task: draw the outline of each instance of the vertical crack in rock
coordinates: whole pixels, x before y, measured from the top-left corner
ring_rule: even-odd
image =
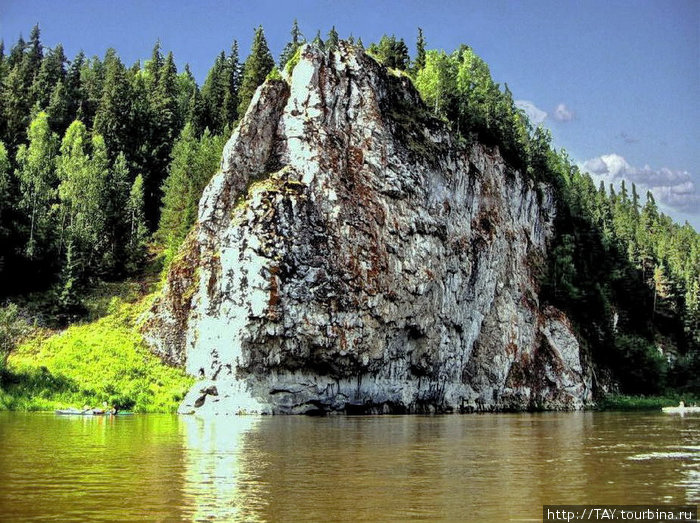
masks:
[[[460,146],[440,122],[432,118],[407,78],[394,75],[362,53],[342,44],[338,52],[324,54],[307,45],[287,82],[271,80],[259,88],[247,112],[225,148],[221,171],[212,178],[200,202],[198,221],[171,268],[162,294],[155,304],[144,334],[155,352],[202,378],[184,401],[181,411],[296,413],[325,412],[415,412],[581,408],[591,400],[591,377],[570,323],[562,312],[540,305],[529,261],[545,255],[555,209],[551,186],[537,185],[506,165],[496,148]],[[219,394],[202,400],[210,389]]]

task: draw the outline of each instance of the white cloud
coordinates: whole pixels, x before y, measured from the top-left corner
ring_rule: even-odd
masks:
[[[615,183],[624,179],[650,190],[658,201],[673,209],[692,214],[700,214],[700,194],[691,175],[688,171],[675,171],[665,167],[654,169],[647,165],[641,168],[630,165],[622,156],[614,153],[593,158],[586,161],[581,165],[582,169],[587,171],[596,178]]]
[[[544,111],[540,109],[533,103],[529,101],[523,100],[516,100],[514,105],[518,108],[523,110],[526,114],[531,123],[535,126],[539,125],[547,118],[548,114]]]
[[[573,120],[574,114],[564,103],[560,103],[554,110],[553,115],[554,119],[561,122],[567,122]]]

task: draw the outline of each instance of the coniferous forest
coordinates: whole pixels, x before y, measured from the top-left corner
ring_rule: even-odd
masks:
[[[218,168],[224,144],[246,110],[258,85],[293,64],[300,46],[308,41],[294,22],[288,42],[276,61],[267,44],[262,27],[257,27],[249,54],[244,60],[236,40],[216,57],[202,86],[198,85],[188,66],[178,72],[173,54],[155,43],[149,60],[125,65],[114,48],[101,57],[66,56],[62,46],[44,47],[38,25],[7,49],[0,43],[0,304],[0,370],[5,371],[6,356],[30,326],[17,303],[39,293],[42,297],[42,327],[58,328],[86,321],[85,296],[101,282],[122,281],[142,274],[157,257],[166,268],[195,221],[201,192]],[[531,125],[523,111],[517,108],[509,88],[493,82],[488,65],[466,44],[453,51],[429,50],[420,29],[412,52],[403,39],[388,35],[367,46],[351,37],[346,42],[366,52],[396,75],[410,77],[426,106],[412,109],[442,120],[466,146],[475,142],[497,147],[510,166],[535,182],[554,185],[558,202],[554,237],[547,259],[534,260],[544,300],[564,310],[575,322],[581,343],[589,347],[598,371],[596,378],[602,387],[612,383],[625,393],[661,394],[670,390],[696,392],[700,389],[700,235],[687,223],[681,226],[659,210],[651,192],[640,195],[636,186],[599,186],[562,151],[554,148],[549,130]],[[320,32],[307,42],[331,53],[340,43],[334,27],[323,39]]]

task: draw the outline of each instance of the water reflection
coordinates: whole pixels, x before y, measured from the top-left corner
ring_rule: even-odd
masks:
[[[304,418],[300,417],[220,418],[211,420],[183,419],[187,450],[186,492],[195,505],[193,519],[298,520],[379,520],[421,517],[455,520],[503,521],[541,518],[541,505],[598,503],[627,504],[661,502],[698,502],[698,418],[679,421],[657,415],[582,413],[471,416],[405,416]]]
[[[204,419],[196,417],[180,417],[180,431],[183,435],[186,454],[184,462],[186,482],[184,491],[191,504],[188,510],[193,521],[207,521],[211,520],[226,521],[236,519],[256,520],[256,514],[250,511],[250,504],[246,502],[242,487],[249,475],[244,462],[248,458],[242,454],[241,448],[245,436],[256,429],[261,420],[257,417],[237,416],[223,416],[210,419]]]
[[[0,412],[0,520],[17,520],[259,521],[404,520],[411,518],[482,521],[541,520],[542,504],[581,504],[700,503],[700,416],[673,417],[651,413],[565,413],[447,416],[309,417],[219,417],[209,420],[187,417],[145,415],[121,418],[75,418]]]

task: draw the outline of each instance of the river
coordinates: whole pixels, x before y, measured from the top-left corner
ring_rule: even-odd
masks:
[[[48,414],[0,412],[0,518],[4,521],[40,520],[250,521],[406,520],[412,518],[477,521],[541,521],[542,504],[696,504],[700,502],[700,416],[602,412],[428,416],[324,417],[222,417],[210,420],[166,415],[139,415],[119,417],[64,417]]]

